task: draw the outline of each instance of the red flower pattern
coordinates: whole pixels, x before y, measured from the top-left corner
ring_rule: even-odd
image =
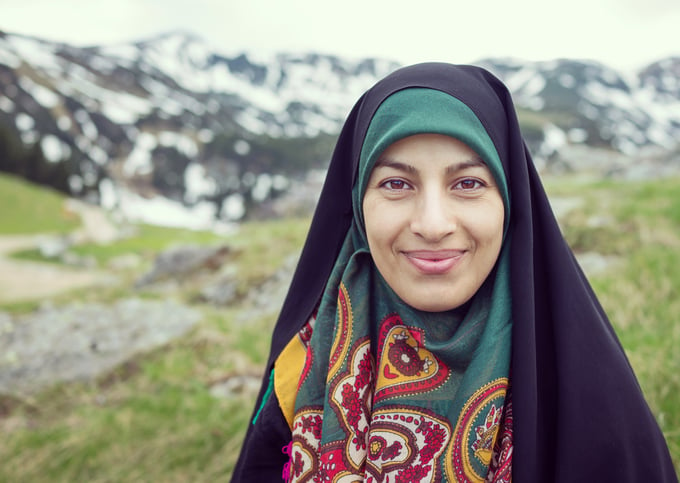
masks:
[[[352,385],[348,383],[344,383],[342,390],[342,407],[347,410],[347,420],[350,426],[354,429],[357,427],[362,411],[361,403],[359,399],[357,391],[355,391]]]
[[[371,383],[372,378],[373,368],[372,358],[370,352],[366,352],[363,357],[358,366],[358,373],[355,380],[354,387],[358,390],[363,388],[367,386]]]
[[[381,459],[384,461],[392,459],[397,456],[400,452],[403,446],[400,442],[394,442],[393,444],[384,449]]]
[[[309,430],[314,435],[315,439],[320,439],[322,430],[322,419],[320,415],[312,415],[307,417],[303,416],[301,419],[302,424],[300,425],[303,435]]]
[[[399,471],[395,478],[395,483],[416,483],[420,482],[423,478],[427,477],[431,469],[431,465],[415,465]]]

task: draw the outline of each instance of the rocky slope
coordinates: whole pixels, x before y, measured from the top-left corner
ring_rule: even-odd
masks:
[[[399,67],[394,61],[374,59],[347,59],[315,53],[283,53],[267,57],[244,53],[218,53],[197,36],[183,32],[174,32],[134,43],[83,48],[0,32],[0,128],[15,134],[25,146],[38,146],[48,164],[64,166],[68,174],[68,189],[75,195],[88,195],[107,208],[116,207],[128,217],[144,218],[147,212],[185,226],[202,219],[239,220],[252,206],[291,190],[292,183],[311,169],[323,169],[342,121],[359,95],[379,78]],[[676,163],[680,130],[680,58],[669,58],[654,63],[639,72],[625,74],[594,62],[573,60],[523,64],[510,59],[487,59],[479,62],[501,77],[513,92],[527,138],[541,168],[571,169],[584,159],[580,154],[569,156],[572,147],[596,147],[601,156],[595,161],[598,165],[643,157],[665,164]]]

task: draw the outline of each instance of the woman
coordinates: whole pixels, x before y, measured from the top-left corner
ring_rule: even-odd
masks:
[[[340,134],[305,247],[274,332],[269,367],[234,475],[234,482],[305,481],[422,481],[611,482],[677,481],[664,440],[610,324],[562,236],[522,138],[509,93],[500,81],[481,68],[431,63],[402,68],[376,84],[354,106]]]

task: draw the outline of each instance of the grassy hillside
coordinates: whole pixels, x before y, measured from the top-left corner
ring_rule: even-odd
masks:
[[[223,400],[210,395],[210,384],[235,374],[258,374],[263,368],[276,311],[255,312],[245,299],[225,308],[197,305],[205,316],[199,327],[184,338],[132,361],[92,383],[61,385],[24,401],[0,396],[0,481],[62,482],[81,481],[99,482],[120,481],[208,482],[228,481],[252,408],[252,391]],[[610,265],[590,278],[614,324],[671,448],[676,466],[680,468],[680,328],[680,271],[680,179],[669,179],[641,183],[550,180],[546,185],[552,196],[584,198],[583,204],[563,219],[565,234],[578,253],[596,252],[609,257]],[[308,220],[282,220],[248,224],[227,241],[238,249],[235,264],[244,288],[257,287],[302,245]],[[141,228],[135,238],[104,247],[82,246],[77,249],[105,264],[111,257],[126,253],[157,252],[167,240],[188,238],[193,242],[215,242],[211,235]],[[20,231],[18,219],[37,209],[27,204],[24,212],[0,219],[0,234]],[[58,304],[85,297],[94,300],[128,295],[125,285],[112,293],[73,294],[59,299]],[[36,199],[45,207],[44,195],[24,186],[10,186],[19,199]],[[37,216],[25,229],[34,232],[40,229]],[[69,229],[69,219],[64,226],[43,225],[51,230]],[[4,184],[0,186],[0,196],[7,196]],[[20,205],[11,199],[2,199],[13,206]],[[14,183],[2,177],[0,183]]]
[[[70,231],[77,227],[79,222],[78,217],[64,209],[63,202],[65,198],[62,194],[33,184],[21,178],[0,172],[0,234],[30,234],[48,232],[62,233]]]

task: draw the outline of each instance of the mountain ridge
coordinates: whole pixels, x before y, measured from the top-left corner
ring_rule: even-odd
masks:
[[[312,169],[324,169],[340,126],[356,99],[377,80],[401,65],[386,59],[352,59],[312,52],[264,54],[215,52],[198,34],[174,31],[133,42],[102,46],[78,47],[27,36],[0,32],[0,124],[20,138],[24,146],[38,146],[50,168],[60,164],[68,176],[68,190],[74,195],[88,195],[108,207],[120,206],[126,196],[152,197],[159,195],[187,207],[212,205],[213,217],[230,220],[242,217],[252,205],[288,191],[293,179]],[[477,64],[498,75],[510,89],[518,109],[523,131],[541,169],[571,169],[576,165],[567,163],[569,147],[588,146],[622,159],[643,157],[674,164],[680,137],[680,57],[656,60],[631,76],[593,61],[563,59],[529,63],[506,59],[481,59]]]

